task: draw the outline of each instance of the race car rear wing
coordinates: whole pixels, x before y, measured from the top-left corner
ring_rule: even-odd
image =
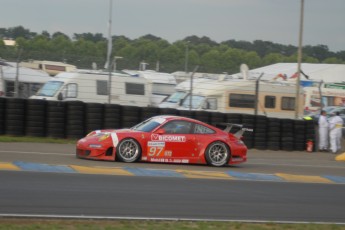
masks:
[[[253,132],[253,129],[249,128],[244,128],[242,124],[224,123],[219,123],[219,125],[224,126],[226,127],[222,130],[229,133],[230,133],[232,129],[236,127],[239,130],[234,133],[234,137],[241,138],[246,131],[251,132]]]

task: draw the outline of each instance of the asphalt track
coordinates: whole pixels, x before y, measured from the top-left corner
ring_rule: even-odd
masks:
[[[74,158],[75,146],[71,144],[22,143],[0,143],[0,170],[21,171],[53,172],[95,174],[130,176],[176,177],[191,178],[217,179],[230,180],[250,180],[284,182],[320,183],[341,184],[345,184],[345,162],[335,161],[335,155],[330,153],[289,152],[249,150],[248,157],[248,162],[240,165],[216,168],[202,165],[190,165],[147,163],[142,162],[129,164],[118,162],[111,162],[84,160]]]
[[[131,164],[77,159],[74,154],[75,145],[36,143],[0,143],[0,217],[12,216],[37,217],[123,219],[207,220],[243,221],[336,223],[345,224],[345,201],[342,197],[345,193],[345,162],[334,161],[335,155],[328,153],[285,152],[249,150],[248,162],[237,166],[213,167],[202,165],[188,165],[145,163],[141,162]]]

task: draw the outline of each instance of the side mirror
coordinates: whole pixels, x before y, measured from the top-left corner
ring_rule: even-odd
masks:
[[[156,131],[158,132],[155,133],[160,134],[165,134],[167,132],[162,128]]]
[[[61,101],[63,100],[63,96],[61,92],[60,92],[57,97],[58,100]]]
[[[180,107],[183,103],[183,99],[180,99],[178,104]]]

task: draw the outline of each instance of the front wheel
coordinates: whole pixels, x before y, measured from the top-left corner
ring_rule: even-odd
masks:
[[[207,163],[210,165],[215,166],[223,166],[228,163],[228,162],[230,158],[230,152],[229,147],[224,143],[219,141],[211,143],[208,147],[207,147],[205,155]]]
[[[117,154],[116,152],[117,157],[119,160],[124,162],[131,163],[139,160],[139,159],[141,155],[141,148],[139,144],[136,140],[132,139],[123,139],[119,144],[117,148]]]

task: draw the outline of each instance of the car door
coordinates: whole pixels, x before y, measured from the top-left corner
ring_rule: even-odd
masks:
[[[196,157],[196,145],[195,147],[196,140],[193,134],[191,134],[192,123],[187,121],[181,120],[173,120],[166,123],[161,129],[154,133],[152,135],[151,139],[152,141],[148,143],[148,157],[153,161],[161,162],[182,163],[188,163],[194,157]]]

